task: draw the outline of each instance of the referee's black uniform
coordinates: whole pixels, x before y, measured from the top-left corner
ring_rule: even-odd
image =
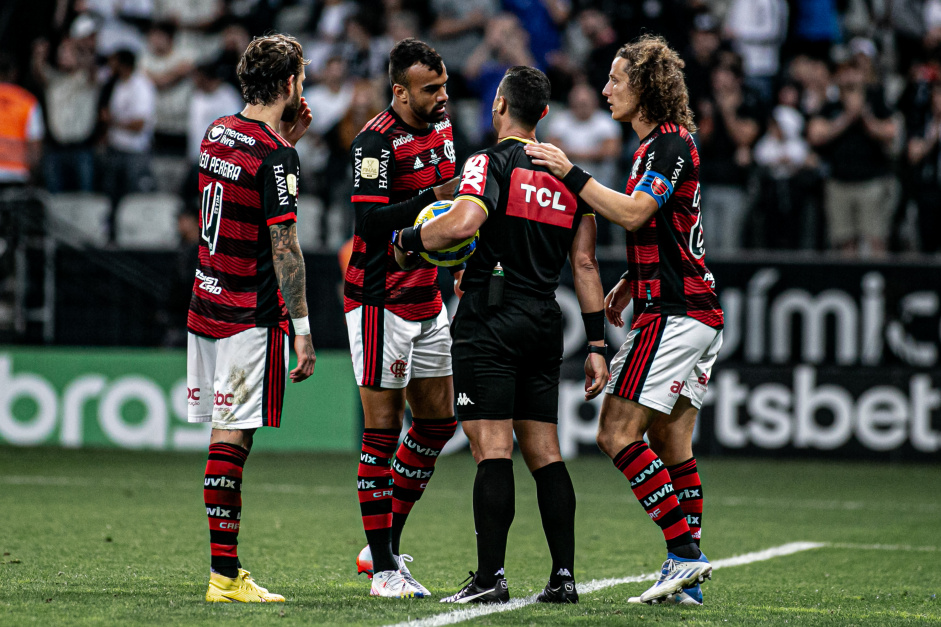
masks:
[[[559,378],[563,352],[563,324],[561,310],[555,298],[560,276],[582,217],[593,212],[545,168],[533,165],[523,149],[528,140],[511,137],[473,156],[466,162],[456,200],[472,200],[489,214],[481,228],[477,250],[469,260],[460,286],[465,290],[451,328],[455,394],[458,415],[462,421],[481,419],[526,419],[557,423]]]

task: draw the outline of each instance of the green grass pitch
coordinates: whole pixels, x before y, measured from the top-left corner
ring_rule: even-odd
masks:
[[[354,558],[364,544],[355,492],[355,455],[278,455],[256,450],[246,465],[240,558],[261,584],[288,597],[285,605],[206,604],[203,599],[208,578],[208,534],[201,493],[205,455],[0,448],[0,625],[103,624],[216,625],[234,620],[248,624],[350,624],[380,626],[441,615],[454,609],[431,599],[401,601],[369,598],[367,579],[355,575]],[[703,549],[713,561],[799,541],[829,543],[822,547],[764,561],[719,569],[704,587],[706,606],[697,608],[630,606],[625,601],[650,584],[626,583],[583,595],[579,606],[530,606],[470,619],[465,625],[641,625],[654,623],[702,625],[941,625],[941,466],[701,459],[705,501]],[[605,458],[584,458],[568,463],[578,495],[576,578],[579,582],[644,575],[657,570],[665,555],[660,534],[631,494],[627,483]],[[402,548],[416,557],[411,571],[437,596],[453,593],[476,562],[471,502],[474,466],[468,454],[443,457],[425,498],[413,509]],[[545,584],[549,570],[548,553],[537,512],[533,482],[520,459],[516,461],[517,508],[508,549],[507,576],[513,598],[529,597]]]

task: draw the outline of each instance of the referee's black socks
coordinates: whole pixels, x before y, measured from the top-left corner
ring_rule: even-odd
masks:
[[[508,532],[515,515],[515,490],[512,459],[485,459],[478,464],[473,497],[474,516],[477,539],[478,567],[475,579],[477,586],[492,587],[503,574]]]
[[[552,559],[552,569],[549,581],[551,587],[558,588],[562,581],[574,581],[574,556],[575,546],[574,529],[576,501],[573,485],[564,462],[558,461],[533,471],[532,475],[536,482],[538,503],[545,535],[547,539]]]

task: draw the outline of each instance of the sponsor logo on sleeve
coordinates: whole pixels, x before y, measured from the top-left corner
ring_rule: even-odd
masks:
[[[280,164],[273,166],[273,171],[275,175],[276,186],[279,200],[279,205],[284,206],[289,205],[289,196],[287,180],[284,171],[284,166]]]
[[[458,194],[467,193],[481,195],[484,189],[489,161],[487,154],[479,154],[470,158],[465,165],[460,187]]]
[[[297,197],[297,176],[294,174],[287,174],[286,179],[287,189],[287,193],[292,196]]]

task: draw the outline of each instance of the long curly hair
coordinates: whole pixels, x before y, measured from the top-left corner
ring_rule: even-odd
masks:
[[[683,70],[686,64],[676,51],[671,48],[662,36],[647,34],[630,43],[622,46],[616,55],[627,60],[626,71],[631,88],[638,94],[638,104],[642,117],[648,121],[658,124],[670,122],[683,126],[691,133],[697,130],[689,104],[689,98]]]
[[[289,77],[299,77],[304,66],[311,62],[304,58],[301,44],[293,37],[281,34],[271,34],[254,38],[243,54],[237,66],[237,73],[240,83],[243,100],[248,104],[261,105],[272,105],[287,89]]]

